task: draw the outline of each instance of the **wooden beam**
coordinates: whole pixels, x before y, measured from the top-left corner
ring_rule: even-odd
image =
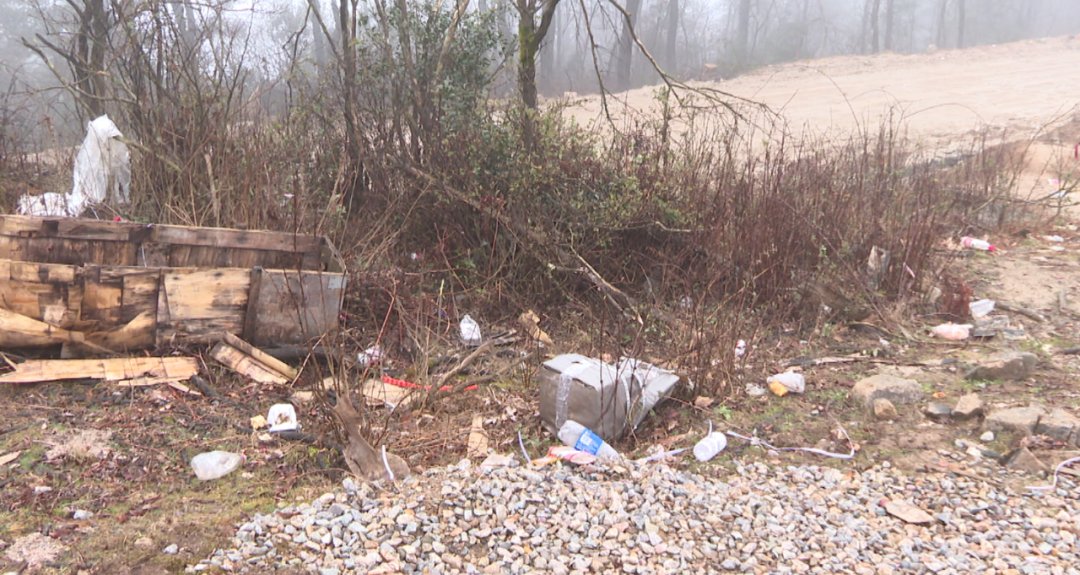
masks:
[[[0,383],[20,384],[82,379],[98,379],[106,381],[121,381],[149,377],[179,380],[187,379],[198,373],[198,364],[195,358],[185,357],[139,357],[131,358],[57,360],[30,360],[16,365],[16,371],[0,376]]]
[[[225,365],[234,371],[251,379],[256,382],[282,385],[288,383],[289,379],[263,364],[251,356],[236,348],[224,342],[219,342],[211,351],[210,356]]]
[[[265,366],[292,380],[298,376],[297,370],[280,360],[253,346],[247,342],[230,333],[226,332],[224,335],[224,341],[228,344],[247,354]]]

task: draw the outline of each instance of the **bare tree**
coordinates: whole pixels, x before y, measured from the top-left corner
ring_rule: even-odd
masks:
[[[957,47],[961,48],[965,47],[965,25],[966,21],[965,0],[957,0],[957,26],[958,30],[957,35]]]
[[[627,0],[625,7],[625,12],[628,16],[623,19],[622,31],[619,37],[615,59],[614,69],[615,73],[615,89],[620,90],[625,90],[630,88],[632,65],[633,43],[632,33],[637,24],[639,13],[641,9],[641,0]]]
[[[884,45],[884,49],[891,52],[894,48],[895,1],[896,0],[886,0],[885,11],[885,22]]]
[[[536,62],[539,49],[550,28],[555,11],[561,0],[515,0],[515,7],[518,13],[518,84],[523,105],[528,109],[535,110],[538,105],[536,79]],[[539,16],[539,21],[535,20]]]
[[[750,21],[752,5],[752,0],[740,0],[737,20],[736,49],[736,60],[737,64],[740,68],[748,65],[749,61],[749,39]]]
[[[665,40],[666,41],[665,58],[665,64],[669,71],[673,73],[678,69],[677,50],[677,44],[679,27],[681,15],[681,4],[679,0],[669,0],[668,5]]]

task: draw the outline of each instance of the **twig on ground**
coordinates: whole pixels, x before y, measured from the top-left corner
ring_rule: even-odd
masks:
[[[1034,310],[1005,302],[997,301],[995,306],[1003,311],[1015,313],[1019,314],[1041,323],[1046,322],[1046,317]]]

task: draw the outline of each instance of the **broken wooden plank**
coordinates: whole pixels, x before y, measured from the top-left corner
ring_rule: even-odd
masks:
[[[249,355],[265,366],[277,372],[290,380],[294,379],[299,375],[297,370],[280,360],[255,347],[247,342],[230,333],[226,332],[224,335],[224,341],[228,344]]]
[[[198,373],[198,363],[195,358],[185,357],[131,357],[124,358],[56,360],[29,360],[16,365],[15,371],[0,376],[0,383],[32,383],[81,379],[98,379],[108,381],[118,381],[129,380],[141,377],[157,377],[177,379],[187,379]]]
[[[285,384],[291,381],[287,377],[268,367],[253,357],[234,347],[222,341],[215,345],[210,354],[213,358],[238,373],[248,377],[257,383]]]

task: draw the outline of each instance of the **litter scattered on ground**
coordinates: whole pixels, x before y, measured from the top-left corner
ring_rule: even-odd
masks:
[[[737,343],[734,352],[736,358],[740,358],[744,356],[746,352],[747,348],[747,344],[745,340],[740,339]]]
[[[938,338],[954,341],[961,341],[969,338],[971,331],[974,326],[971,324],[964,324],[946,323],[938,325],[931,329],[931,335]]]
[[[693,451],[695,458],[700,462],[706,462],[712,459],[726,448],[727,444],[727,439],[725,433],[718,431],[712,431],[712,426],[710,422],[710,432],[695,444]]]
[[[840,437],[850,445],[850,450],[848,454],[830,452],[822,449],[806,447],[776,447],[757,437],[749,437],[731,431],[727,431],[727,435],[746,441],[752,445],[762,447],[769,450],[780,452],[786,451],[791,452],[805,452],[836,459],[853,459],[856,453],[855,445],[851,441],[846,431],[842,427],[838,427],[837,430]]]
[[[981,299],[970,303],[969,306],[970,312],[973,318],[977,319],[985,317],[993,311],[995,307],[995,301],[988,299]]]
[[[767,380],[768,389],[781,398],[789,393],[801,394],[805,392],[805,377],[802,373],[788,371],[770,376]]]
[[[75,159],[73,174],[73,186],[70,193],[64,194],[50,192],[39,196],[23,195],[18,201],[18,214],[36,216],[77,216],[94,205],[106,202],[115,206],[128,203],[131,176],[129,149],[121,140],[122,134],[108,116],[102,115],[88,123],[87,133]]]
[[[997,251],[997,247],[985,240],[965,236],[961,238],[961,244],[964,248],[976,250],[993,252]]]
[[[272,433],[287,431],[294,431],[300,429],[295,408],[292,404],[284,403],[271,405],[266,420],[270,426],[268,431]]]
[[[191,459],[190,464],[197,478],[202,481],[208,481],[218,479],[227,475],[239,468],[243,461],[243,456],[239,454],[225,451],[211,451],[198,454]]]
[[[357,365],[362,368],[370,367],[380,364],[383,357],[383,353],[381,347],[377,344],[376,344],[359,353],[357,356]]]
[[[558,437],[564,444],[580,451],[595,455],[598,459],[617,462],[622,460],[622,456],[610,445],[594,432],[576,421],[567,420],[559,430]]]
[[[760,397],[766,395],[767,391],[764,387],[754,383],[746,383],[745,390],[748,396],[753,397]]]
[[[477,347],[481,345],[483,339],[480,326],[470,315],[466,314],[462,318],[459,325],[461,342],[468,347]]]
[[[615,364],[577,354],[563,354],[544,362],[540,374],[540,415],[545,428],[555,435],[567,420],[577,421],[606,440],[613,440],[639,425],[653,408],[672,393],[679,380],[677,375],[649,363],[631,358],[622,358]]]
[[[16,460],[21,455],[22,451],[15,451],[1,455],[0,456],[0,466],[3,466]]]

